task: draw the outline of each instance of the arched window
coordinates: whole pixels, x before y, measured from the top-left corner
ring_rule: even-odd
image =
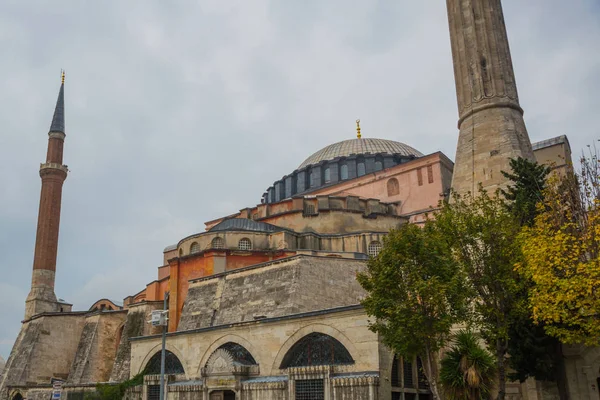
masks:
[[[328,335],[316,332],[307,335],[294,344],[285,356],[280,367],[282,369],[293,367],[324,365],[345,365],[354,364],[354,360],[344,346],[336,339]]]
[[[399,194],[399,184],[397,179],[396,178],[392,178],[387,181],[387,190],[388,196],[395,196]]]
[[[224,242],[223,238],[220,237],[216,237],[212,239],[211,244],[211,248],[216,249],[223,249],[224,247]]]
[[[371,257],[377,257],[382,248],[382,244],[378,241],[372,241],[368,246],[368,255]]]
[[[307,171],[308,179],[308,187],[313,187],[315,184],[315,177],[312,169],[308,169]]]
[[[165,352],[165,374],[184,374],[185,372],[183,367],[180,361],[175,354],[167,350]],[[155,354],[152,357],[148,362],[146,366],[143,371],[144,375],[151,375],[160,374],[161,354],[160,351]]]
[[[346,164],[342,164],[340,167],[340,180],[344,180],[348,179],[348,165]]]
[[[329,167],[326,167],[324,171],[324,183],[329,183],[331,180],[331,172]]]
[[[362,160],[357,163],[357,176],[362,176],[366,174],[365,164]]]
[[[251,250],[252,248],[252,246],[251,241],[247,238],[242,238],[238,243],[238,249],[241,250]]]
[[[375,164],[374,167],[375,171],[379,171],[383,169],[383,158],[380,156],[376,156],[375,160]]]
[[[23,400],[23,398],[21,394],[22,393],[16,393],[12,398],[12,400]]]
[[[199,246],[198,242],[193,242],[190,247],[190,254],[194,254],[200,252],[200,244]]]

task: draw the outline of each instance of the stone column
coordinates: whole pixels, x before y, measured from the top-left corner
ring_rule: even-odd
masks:
[[[492,191],[505,186],[507,182],[500,171],[510,171],[509,159],[521,156],[533,160],[534,158],[518,97],[506,29],[500,0],[447,0],[447,5],[459,116],[458,127],[460,131],[456,155],[452,187],[458,193],[475,192],[480,182],[486,190]]]

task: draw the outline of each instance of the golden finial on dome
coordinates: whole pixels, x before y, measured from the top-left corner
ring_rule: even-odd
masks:
[[[61,69],[61,84],[64,84],[65,80],[65,71]]]
[[[357,138],[359,138],[360,140],[361,136],[360,119],[357,119],[356,122]]]

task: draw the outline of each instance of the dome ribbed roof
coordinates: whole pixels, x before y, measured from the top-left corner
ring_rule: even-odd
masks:
[[[313,154],[304,161],[297,169],[301,169],[310,165],[317,164],[322,161],[329,160],[352,155],[385,153],[390,154],[396,154],[406,156],[411,156],[422,157],[423,154],[410,146],[403,143],[389,140],[369,138],[357,138],[339,142],[329,145]]]

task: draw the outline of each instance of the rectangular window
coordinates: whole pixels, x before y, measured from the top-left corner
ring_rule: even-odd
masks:
[[[159,400],[160,396],[160,385],[149,385],[147,390],[148,396],[147,395],[148,400]]]
[[[433,183],[434,178],[433,177],[433,172],[432,165],[428,165],[427,168],[428,179],[428,183]]]
[[[316,215],[315,208],[315,206],[310,204],[306,204],[304,205],[303,216],[309,216]]]
[[[418,185],[421,186],[423,185],[423,179],[421,167],[417,169]]]
[[[324,400],[324,384],[322,379],[312,379],[308,380],[295,380],[295,396],[296,400]]]

